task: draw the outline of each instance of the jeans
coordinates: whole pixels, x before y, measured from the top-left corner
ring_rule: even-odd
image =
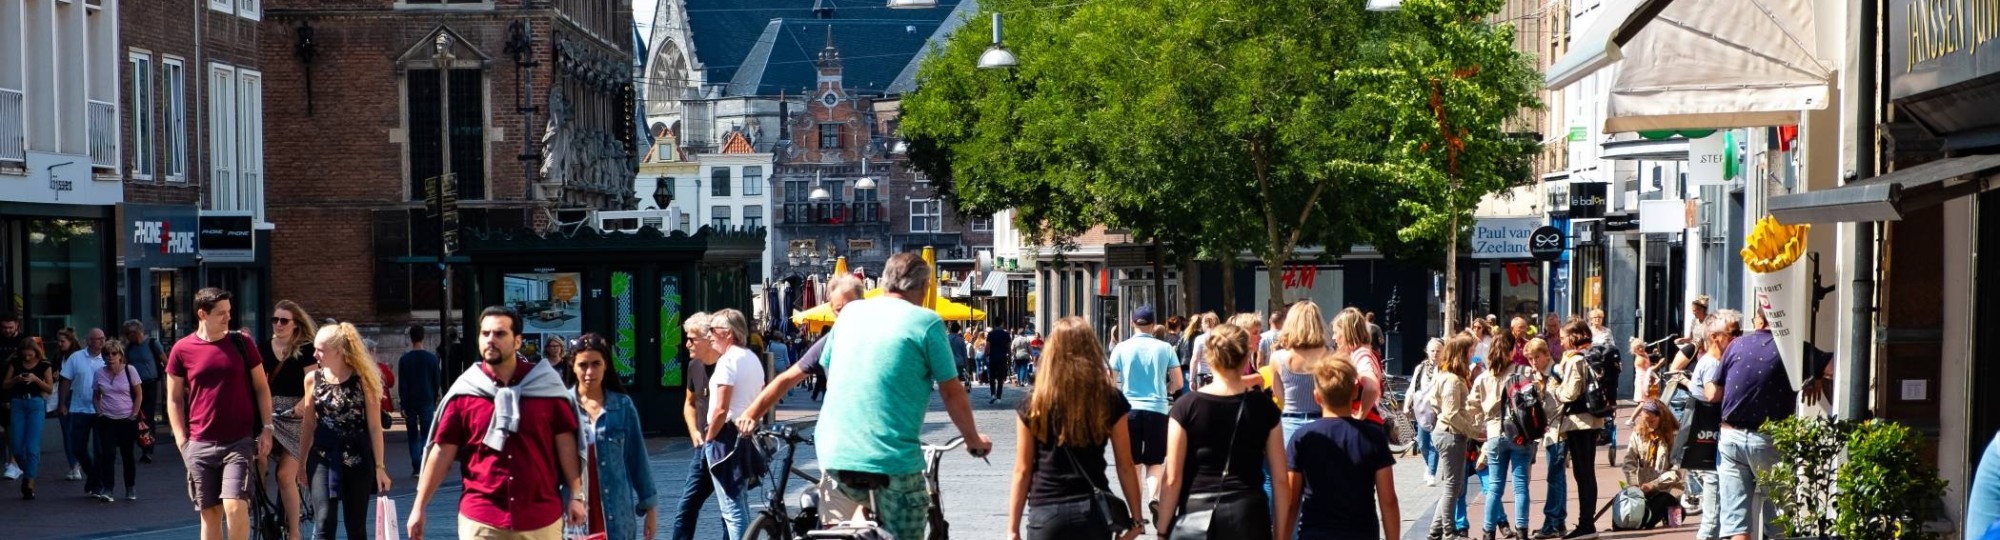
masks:
[[[1431,437],[1431,430],[1421,427],[1416,427],[1416,444],[1426,464],[1426,474],[1434,476],[1437,470],[1438,454],[1437,449]]]
[[[1712,471],[1690,471],[1691,484],[1700,486],[1700,508],[1702,512],[1702,517],[1695,536],[1696,540],[1717,540],[1719,528],[1718,505],[1719,486],[1716,473]]]
[[[1486,446],[1488,480],[1485,487],[1485,520],[1483,530],[1491,532],[1508,519],[1501,499],[1511,472],[1514,488],[1516,520],[1515,525],[1521,529],[1526,529],[1529,521],[1529,473],[1535,450],[1533,445],[1521,446],[1504,437],[1491,438]]]
[[[1026,540],[1057,540],[1093,538],[1107,540],[1114,536],[1103,521],[1096,519],[1091,500],[1087,499],[1080,501],[1047,505],[1030,506],[1026,512],[1023,535]]]
[[[683,482],[684,486],[680,499],[679,506],[672,518],[668,532],[673,540],[693,540],[702,508],[714,491],[714,486],[710,479],[706,462],[697,455],[689,461],[688,472]]]
[[[1581,515],[1575,531],[1595,531],[1594,525],[1595,511],[1597,507],[1597,486],[1594,474],[1595,454],[1595,443],[1602,430],[1593,429],[1573,431],[1564,434],[1565,444],[1570,460],[1572,479],[1576,484],[1577,498]]]
[[[1455,508],[1462,504],[1466,481],[1466,466],[1465,459],[1468,441],[1467,437],[1444,430],[1436,430],[1432,435],[1441,457],[1440,461],[1441,469],[1440,481],[1445,487],[1444,497],[1439,500],[1434,519],[1429,529],[1435,533],[1441,531],[1451,531],[1456,529],[1453,516]]]
[[[1318,419],[1319,418],[1303,418],[1288,415],[1281,417],[1281,422],[1282,442],[1287,450],[1287,454],[1290,454],[1292,436],[1296,433],[1298,429]]]
[[[1466,494],[1476,491],[1483,494],[1487,481],[1485,469],[1478,468],[1471,459],[1467,459],[1464,464],[1464,474],[1465,484],[1462,488],[1454,503],[1452,519],[1455,527],[1459,530],[1470,531],[1467,507]],[[1465,448],[1472,448],[1477,442],[1468,440]]]
[[[63,422],[66,454],[72,467],[79,467],[87,473],[93,470],[94,465],[92,447],[92,428],[96,414],[71,412],[63,417]],[[100,480],[86,473],[85,486],[86,492],[95,492]]]
[[[1774,537],[1778,532],[1768,521],[1776,515],[1775,504],[1762,493],[1755,477],[1757,471],[1771,468],[1776,465],[1778,458],[1769,435],[1748,431],[1724,427],[1718,439],[1718,470],[1719,488],[1715,493],[1720,499],[1716,508],[1721,516],[1705,515],[1703,519],[1719,519],[1720,525],[1719,536],[1726,537],[1751,533],[1751,523],[1762,523],[1763,537]]]
[[[95,454],[95,469],[92,473],[92,482],[108,492],[115,486],[113,463],[122,458],[124,485],[130,490],[135,487],[136,469],[135,453],[138,421],[134,419],[121,419],[99,418],[94,425],[96,439]]]
[[[746,500],[747,492],[740,479],[734,482],[726,482],[710,473],[710,479],[714,486],[714,494],[720,508],[728,539],[741,539],[749,520],[749,510]]]
[[[1545,446],[1546,462],[1546,488],[1544,510],[1544,527],[1553,530],[1564,530],[1567,516],[1566,500],[1568,496],[1567,469],[1568,463],[1565,443],[1557,442]]]
[[[369,536],[369,506],[371,497],[375,492],[374,471],[372,465],[365,462],[355,467],[337,467],[327,463],[313,463],[309,491],[311,499],[318,502],[311,517],[315,526],[313,540],[333,540],[340,527],[345,526],[349,540],[367,540]]]
[[[1026,385],[1031,384],[1031,362],[1018,362],[1014,367],[1017,383],[1021,385]]]
[[[407,426],[407,439],[413,472],[421,471],[426,447],[431,434],[431,423],[435,410],[435,404],[405,404],[404,415]]]
[[[35,397],[18,397],[11,400],[11,409],[8,435],[16,460],[23,472],[23,480],[32,480],[37,478],[45,416],[45,399],[36,395]]]

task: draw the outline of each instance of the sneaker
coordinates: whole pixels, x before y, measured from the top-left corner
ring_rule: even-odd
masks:
[[[1599,538],[1599,533],[1592,527],[1581,527],[1561,537],[1564,540],[1594,540]]]
[[[71,481],[76,481],[84,479],[80,467],[74,466],[68,471],[65,477],[66,480]]]
[[[8,480],[17,480],[23,475],[23,471],[14,463],[10,462],[5,466],[4,477]]]
[[[124,499],[128,501],[134,501],[138,500],[134,489],[128,487],[125,492]]]
[[[117,500],[107,492],[103,491],[99,491],[92,496],[103,502],[109,503]]]
[[[1426,486],[1433,487],[1437,486],[1437,477],[1433,474],[1427,473],[1424,478],[1424,482]]]
[[[1536,540],[1548,540],[1562,537],[1565,533],[1558,527],[1547,525],[1539,529],[1533,534],[1532,538]]]

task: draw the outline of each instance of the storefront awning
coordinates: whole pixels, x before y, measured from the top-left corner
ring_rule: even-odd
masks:
[[[1545,81],[1553,88],[1561,88],[1611,64],[1619,63],[1610,93],[1603,132],[1782,125],[1798,123],[1800,111],[1826,107],[1833,70],[1818,58],[1812,2],[1805,0],[1606,0],[1600,19],[1590,27],[1576,49],[1553,65]]]
[[[1983,155],[1942,159],[1829,189],[1771,197],[1768,202],[1769,211],[1784,224],[1895,221],[1913,212],[1934,206],[1952,198],[1976,193],[2000,185],[1995,175],[2000,173],[2000,155]]]

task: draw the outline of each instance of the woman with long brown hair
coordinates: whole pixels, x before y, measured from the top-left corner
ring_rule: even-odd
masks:
[[[611,539],[655,538],[658,527],[657,490],[648,460],[638,409],[610,364],[613,355],[612,344],[595,332],[583,334],[576,339],[570,355],[570,367],[575,384],[572,391],[580,408],[580,421],[593,437],[583,442],[588,458],[584,463],[589,485],[589,532],[604,532]]]
[[[1208,362],[1215,373],[1224,375],[1175,402],[1170,415],[1166,472],[1162,488],[1160,533],[1171,531],[1214,539],[1264,539],[1289,536],[1290,531],[1276,531],[1274,527],[1290,520],[1274,523],[1271,502],[1262,487],[1268,471],[1276,493],[1290,493],[1278,406],[1260,393],[1252,392],[1247,377],[1226,375],[1241,373],[1255,353],[1249,332],[1233,324],[1215,326],[1205,347]],[[1290,497],[1277,498],[1275,509],[1277,516],[1291,516],[1293,511]]]
[[[310,486],[318,502],[314,518],[317,540],[331,540],[344,520],[350,540],[366,540],[369,498],[375,494],[388,492],[392,483],[386,471],[380,405],[384,390],[382,375],[355,327],[347,322],[321,328],[316,337],[317,368],[300,380],[311,399],[298,403],[297,412],[310,429],[303,431],[301,443],[311,457],[307,474],[295,479]]]
[[[1436,404],[1438,417],[1432,435],[1440,458],[1438,464],[1439,480],[1445,487],[1445,494],[1438,502],[1428,536],[1429,540],[1442,540],[1459,536],[1454,509],[1464,501],[1466,480],[1466,460],[1470,436],[1482,429],[1476,407],[1468,398],[1470,373],[1469,362],[1472,351],[1477,345],[1477,338],[1461,335],[1448,339],[1438,360],[1434,381],[1429,385],[1432,403]]]
[[[273,442],[271,453],[277,464],[275,472],[279,495],[291,540],[298,540],[300,532],[301,501],[299,479],[305,476],[303,472],[305,448],[301,444],[302,421],[293,411],[307,395],[305,379],[316,363],[314,342],[318,329],[312,317],[298,304],[289,300],[279,300],[273,309],[271,338],[260,347],[271,396]]]
[[[7,358],[4,379],[0,379],[0,396],[5,396],[10,403],[8,434],[15,458],[23,472],[20,480],[20,490],[24,499],[34,500],[35,481],[38,475],[45,420],[45,404],[49,399],[48,394],[54,390],[55,372],[38,343],[30,339],[23,339],[13,358]]]
[[[1104,448],[1110,442],[1125,504],[1131,516],[1139,517],[1140,485],[1128,435],[1127,415],[1130,405],[1108,376],[1106,354],[1086,320],[1075,316],[1059,319],[1051,330],[1030,396],[1018,406],[1017,432],[1020,440],[1013,479],[1009,510],[1009,539],[1112,538],[1115,533],[1128,540],[1143,531],[1142,525],[1127,531],[1114,531],[1093,511],[1093,491],[1111,492],[1105,477]],[[1025,531],[1022,526],[1024,505],[1028,519]]]

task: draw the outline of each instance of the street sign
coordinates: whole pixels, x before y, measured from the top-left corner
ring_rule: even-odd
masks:
[[[433,184],[442,184],[436,189],[441,226],[443,250],[446,256],[456,253],[459,247],[458,228],[459,223],[458,202],[457,198],[458,188],[456,174],[452,173],[441,176],[439,181]]]
[[[1566,237],[1560,229],[1552,226],[1541,226],[1531,233],[1527,252],[1534,258],[1543,261],[1554,261],[1561,257],[1566,248]]]

